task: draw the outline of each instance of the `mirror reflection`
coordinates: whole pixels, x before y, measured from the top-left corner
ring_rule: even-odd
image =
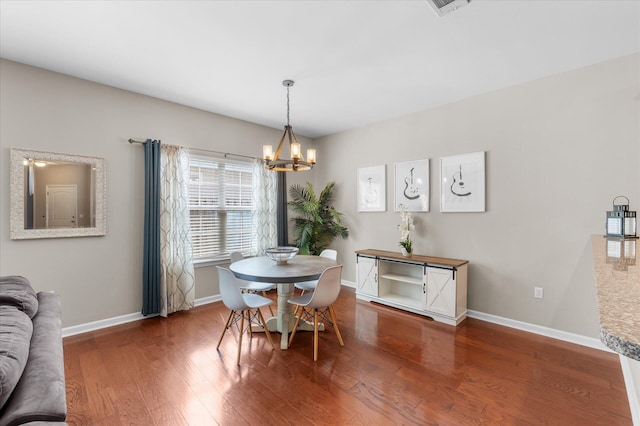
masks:
[[[95,227],[95,168],[88,164],[59,161],[49,161],[37,158],[23,158],[24,172],[24,229]]]
[[[104,158],[11,148],[10,229],[11,239],[27,239],[96,236],[106,235],[106,167]]]

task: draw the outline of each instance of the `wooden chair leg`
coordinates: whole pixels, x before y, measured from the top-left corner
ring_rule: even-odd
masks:
[[[247,310],[246,313],[246,318],[248,322],[247,334],[248,333],[250,337],[251,339],[252,337],[252,331],[251,314],[251,310]]]
[[[296,332],[300,321],[302,317],[302,314],[300,314],[296,319],[296,321],[292,331],[291,335],[289,339],[288,346],[290,347],[292,343]],[[301,309],[302,309],[302,307],[298,305]]]
[[[258,307],[257,312],[260,322],[261,322],[268,340],[272,347],[272,349],[276,349],[275,348],[270,332],[267,327],[266,323],[261,312],[259,308]]]
[[[340,332],[338,327],[337,320],[337,318],[332,304],[328,308],[330,317],[333,324],[333,327],[337,336],[340,346],[344,346],[344,343]]]
[[[318,309],[314,307],[314,334],[313,341],[314,357],[314,361],[317,361],[318,355],[318,337],[319,339],[318,330],[319,321],[318,318]]]
[[[274,316],[274,313],[270,304],[268,307],[272,316]],[[264,297],[268,298],[267,292],[265,291],[262,292]]]
[[[230,311],[230,313],[226,322],[225,327],[223,330],[222,334],[219,339],[216,349],[219,349],[219,347],[226,332],[227,328],[228,328],[234,314],[234,311]]]
[[[241,345],[242,345],[242,337],[244,333],[244,325],[245,311],[242,311],[242,315],[241,320],[239,338],[238,346],[237,361],[237,365],[240,365]]]

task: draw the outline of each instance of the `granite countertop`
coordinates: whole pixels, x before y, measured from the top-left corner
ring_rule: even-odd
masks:
[[[638,239],[625,240],[605,238],[601,235],[592,235],[591,239],[593,255],[595,277],[598,301],[600,328],[600,338],[605,345],[616,352],[633,359],[640,361],[640,261],[635,251],[640,248],[640,243]],[[615,256],[616,252],[626,254],[627,260],[619,261],[620,255]],[[626,252],[621,248],[624,244]]]

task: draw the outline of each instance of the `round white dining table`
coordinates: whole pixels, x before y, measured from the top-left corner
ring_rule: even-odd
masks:
[[[276,331],[281,333],[281,349],[288,349],[288,333],[292,331],[294,323],[293,318],[293,306],[286,301],[294,295],[294,283],[299,282],[319,279],[323,271],[329,267],[339,265],[334,260],[318,256],[299,255],[284,264],[278,264],[266,256],[248,258],[232,263],[229,268],[237,278],[249,281],[264,282],[272,283],[277,285],[278,298],[277,303],[277,316],[269,319],[266,324],[269,331]],[[309,325],[301,323],[299,329],[304,331]]]

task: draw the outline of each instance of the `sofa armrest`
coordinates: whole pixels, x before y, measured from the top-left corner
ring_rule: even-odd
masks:
[[[66,396],[62,339],[61,299],[59,295],[52,293],[38,292],[39,310],[33,318],[33,332],[28,360],[22,376],[19,382],[5,406],[0,419],[0,426],[11,426],[36,421],[64,421],[66,417]]]

